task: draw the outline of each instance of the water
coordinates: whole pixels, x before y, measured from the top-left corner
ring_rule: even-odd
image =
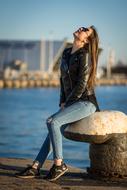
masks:
[[[39,89],[1,89],[0,92],[0,157],[6,157],[29,158],[34,159],[38,152],[48,132],[46,126],[46,119],[52,114],[56,112],[60,108],[58,107],[59,101],[59,88],[41,88]],[[108,86],[104,87],[102,86],[96,88],[96,95],[101,109],[117,110],[122,111],[127,114],[127,87],[123,86]],[[66,163],[78,167],[83,168],[89,165],[89,158],[88,151],[89,145],[86,143],[82,143],[69,140],[63,137],[63,141],[64,159]],[[52,160],[52,155],[48,158]]]

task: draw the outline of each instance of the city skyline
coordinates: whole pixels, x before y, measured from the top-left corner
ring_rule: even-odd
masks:
[[[36,0],[38,1],[30,0],[21,0],[23,1],[15,0],[0,0],[1,5],[0,8],[0,24],[1,28],[0,33],[0,40],[4,39],[27,40],[39,40],[43,39],[48,40],[62,40],[66,38],[72,41],[73,39],[73,33],[78,27],[82,26],[86,26],[95,25],[98,31],[100,39],[100,47],[103,48],[103,52],[99,60],[100,64],[106,64],[109,49],[113,49],[115,52],[116,62],[120,59],[123,63],[127,63],[127,42],[126,37],[127,27],[124,22],[127,17],[127,0],[109,0],[105,1],[97,0],[92,0],[88,1],[78,0],[61,1],[55,0],[54,1],[48,0]]]

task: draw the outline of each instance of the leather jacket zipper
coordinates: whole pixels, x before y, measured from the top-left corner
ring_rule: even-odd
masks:
[[[68,69],[68,73],[70,81],[71,89],[72,91],[72,83],[70,75],[69,68]]]
[[[70,75],[69,66],[66,62],[66,64],[68,69],[67,72],[69,76],[69,77],[71,88],[72,91],[72,83]]]

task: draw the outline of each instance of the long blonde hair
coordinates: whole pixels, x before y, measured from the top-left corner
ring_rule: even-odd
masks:
[[[95,27],[93,25],[89,27],[93,30],[93,31],[91,35],[88,38],[88,43],[89,51],[91,59],[91,64],[89,78],[88,76],[87,88],[90,89],[94,88],[96,80],[96,74],[98,61],[98,57],[99,47],[98,49],[99,39],[98,34]]]

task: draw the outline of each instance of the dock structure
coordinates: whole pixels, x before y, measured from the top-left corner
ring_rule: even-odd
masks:
[[[58,87],[60,86],[60,82],[59,79],[51,79],[53,80],[48,79],[44,79],[42,80],[0,80],[0,89],[7,88],[32,88],[49,87]],[[98,79],[96,83],[96,86],[104,86],[109,85],[107,86],[116,85],[122,85],[127,86],[127,79],[108,79],[104,78],[102,79]]]

